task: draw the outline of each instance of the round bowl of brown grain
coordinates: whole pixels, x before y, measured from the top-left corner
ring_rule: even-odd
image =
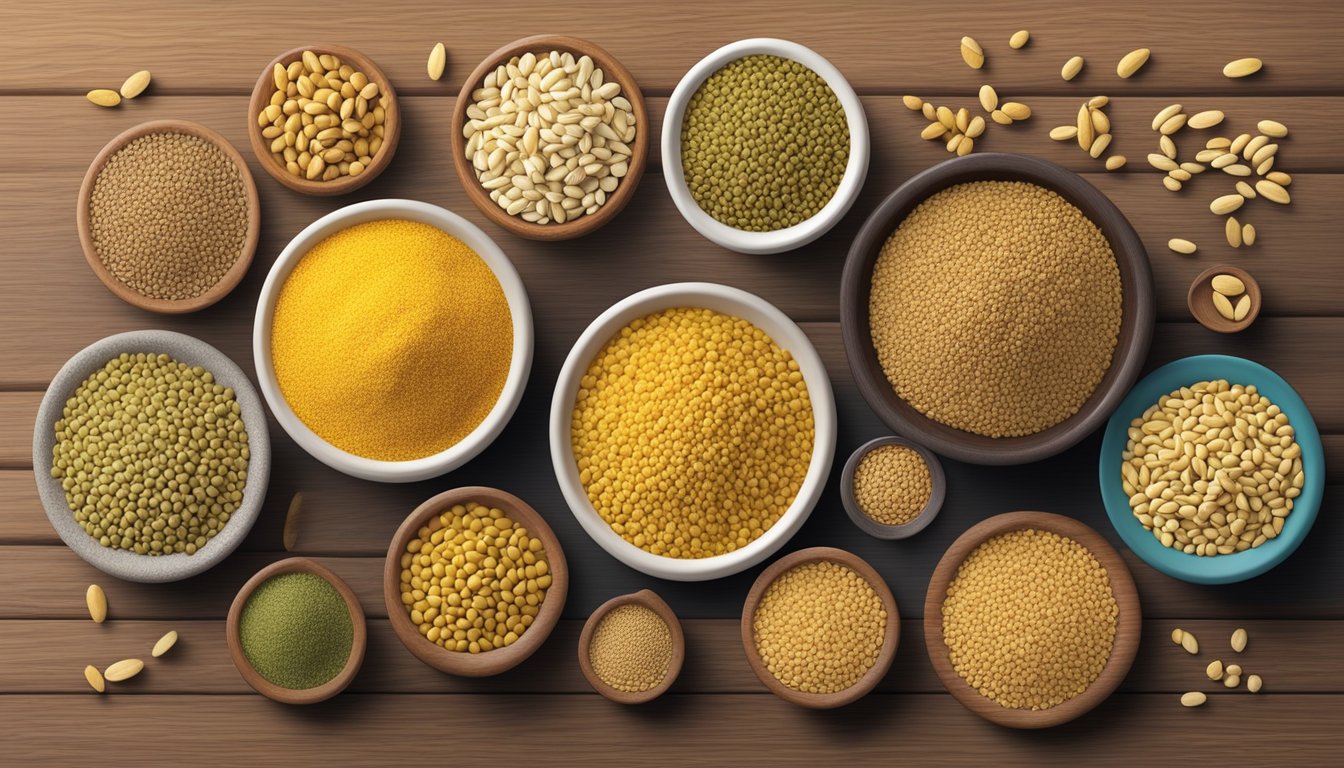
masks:
[[[1151,272],[1141,240],[1119,209],[1082,177],[1048,161],[1010,154],[975,154],[946,161],[908,179],[870,215],[851,246],[841,281],[841,323],[848,363],[865,400],[891,429],[947,457],[976,464],[1022,464],[1052,456],[1074,445],[1105,421],[1137,378],[1149,347],[1155,315]],[[903,248],[911,264],[884,255],[913,214],[923,212],[923,234],[938,222],[937,209],[923,205],[933,199],[944,202],[968,189],[993,191],[992,205],[964,199],[944,209],[958,215],[940,225],[950,241]]]
[[[852,453],[843,468],[841,478],[841,499],[847,515],[864,532],[879,539],[896,540],[907,538],[921,532],[937,517],[946,496],[946,478],[937,456],[923,446],[899,436],[887,436],[868,441]]]
[[[585,623],[579,638],[578,655],[581,670],[588,683],[601,695],[617,703],[631,705],[646,703],[659,697],[673,685],[681,670],[685,656],[685,637],[680,621],[669,605],[653,591],[644,588],[638,592],[615,597],[598,607]]]
[[[970,528],[947,549],[931,576],[924,607],[925,644],[932,664],[945,688],[966,708],[989,721],[1012,728],[1035,729],[1057,726],[1083,715],[1105,700],[1125,678],[1137,653],[1141,631],[1141,608],[1132,577],[1121,555],[1095,530],[1067,516],[1024,510],[993,516]],[[1031,557],[1032,569],[1015,569],[1002,558]],[[955,591],[961,612],[949,614],[948,602]],[[972,576],[963,566],[975,560],[982,574]],[[1111,603],[1110,616],[1100,615],[1098,603]],[[1049,706],[1021,705],[1037,696]],[[1006,680],[997,676],[1006,665],[1014,671]],[[976,628],[986,631],[968,640],[964,633]],[[996,552],[981,545],[1008,542]],[[959,644],[960,661],[953,659],[952,643]],[[1008,602],[1024,595],[1022,604],[1005,605],[1005,589]],[[981,687],[971,684],[963,673],[976,677]],[[1087,575],[1076,572],[1080,562],[1086,563]],[[1030,585],[1019,580],[1024,573],[1034,580]],[[1008,635],[1015,639],[1011,645],[1002,641]],[[1043,653],[1056,655],[1048,660],[1039,657]]]

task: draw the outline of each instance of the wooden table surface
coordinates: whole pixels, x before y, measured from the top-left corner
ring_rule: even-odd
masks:
[[[578,22],[564,3],[433,4],[409,0],[289,6],[268,2],[6,2],[7,51],[0,86],[6,118],[0,176],[0,762],[11,764],[274,764],[523,762],[569,764],[1116,763],[1324,764],[1337,760],[1344,693],[1344,568],[1334,549],[1344,544],[1344,261],[1340,255],[1344,165],[1335,131],[1344,119],[1344,5],[1324,0],[1286,4],[1141,0],[1095,7],[1054,1],[958,4],[935,0],[836,3],[774,0],[586,5]],[[1309,539],[1286,564],[1246,584],[1204,588],[1164,577],[1124,551],[1142,595],[1145,637],[1133,670],[1117,694],[1082,720],[1047,732],[1013,732],[981,721],[944,693],[926,658],[919,614],[931,569],[951,541],[974,522],[1006,510],[1039,509],[1076,516],[1122,547],[1105,517],[1094,479],[1099,436],[1035,466],[987,468],[946,461],[949,499],[941,516],[924,533],[900,543],[867,539],[846,519],[833,481],[811,519],[785,550],[822,543],[850,549],[875,564],[891,586],[906,618],[896,664],[876,693],[842,711],[808,712],[776,700],[750,673],[738,637],[738,611],[757,569],[710,584],[661,583],[616,563],[584,535],[560,498],[545,445],[547,406],[560,364],[581,329],[605,307],[639,288],[678,280],[714,280],[756,292],[802,323],[828,364],[841,420],[835,470],[859,443],[887,432],[859,397],[847,369],[837,324],[839,272],[849,243],[866,214],[909,175],[947,157],[938,145],[917,138],[923,122],[899,103],[904,92],[971,108],[984,81],[1035,111],[1027,124],[991,128],[976,149],[1041,155],[1079,172],[1118,203],[1146,242],[1156,279],[1158,318],[1148,367],[1202,351],[1242,354],[1278,370],[1304,395],[1325,437],[1329,478],[1323,510]],[[428,482],[392,487],[346,478],[305,455],[272,421],[275,460],[266,508],[241,550],[206,575],[174,585],[135,585],[99,575],[60,543],[40,509],[30,466],[33,417],[45,385],[63,362],[86,344],[116,331],[166,327],[204,338],[251,371],[250,328],[259,288],[278,251],[306,224],[341,205],[385,196],[421,199],[458,212],[485,228],[515,262],[530,291],[538,340],[532,379],[519,411],[496,444],[460,470]],[[655,125],[679,76],[710,50],[741,37],[778,36],[809,45],[836,64],[861,94],[872,132],[872,164],[862,197],[832,233],[793,254],[734,255],[700,238],[672,207],[656,154],[632,204],[609,226],[584,240],[545,245],[508,236],[471,207],[450,168],[448,120],[454,94],[480,57],[513,38],[540,32],[569,33],[599,42],[627,65],[649,97]],[[223,133],[251,162],[265,212],[256,263],[238,290],[217,306],[187,317],[156,317],[119,302],[95,278],[82,259],[73,216],[79,181],[98,149],[124,127],[167,116],[197,120]],[[386,625],[378,580],[388,539],[408,510],[437,491],[467,484],[499,485],[528,499],[558,532],[574,572],[565,620],[537,656],[507,675],[485,680],[452,679],[417,662]],[[248,93],[260,69],[277,51],[313,41],[344,42],[374,57],[402,93],[406,129],[392,168],[364,190],[337,200],[297,196],[260,171],[246,139]],[[263,564],[286,556],[280,527],[295,494],[304,500],[295,552],[319,558],[351,583],[371,620],[367,662],[347,693],[307,710],[277,705],[252,693],[228,661],[222,623],[234,591]],[[1231,190],[1231,178],[1209,171],[1173,195],[1142,159],[1157,148],[1150,117],[1170,101],[1228,113],[1221,135],[1272,117],[1292,127],[1276,167],[1294,174],[1291,207],[1253,200],[1241,215],[1261,233],[1254,248],[1231,251],[1208,201]],[[619,708],[585,686],[574,653],[581,620],[606,598],[646,586],[659,591],[685,620],[689,653],[674,692],[645,708]],[[1185,307],[1186,286],[1199,271],[1220,261],[1247,267],[1263,284],[1265,309],[1253,329],[1222,338],[1193,323]],[[1071,121],[1081,99],[1109,94],[1117,151],[1131,158],[1123,172],[1106,173],[1073,144],[1048,141],[1048,128]],[[1252,645],[1240,660],[1266,680],[1263,693],[1219,692],[1199,711],[1178,706],[1181,691],[1213,688],[1202,672],[1238,625],[1249,629]],[[181,632],[179,648],[133,681],[95,697],[80,676],[83,667],[141,654],[168,628]],[[145,67],[155,75],[150,93],[113,111],[95,108],[82,95]],[[108,591],[111,619],[100,627],[86,619],[82,594],[96,580]],[[1147,68],[1128,82],[1114,76],[1115,61],[1139,46],[1154,50]],[[957,55],[961,35],[976,36],[990,56],[986,71],[970,71]],[[1223,78],[1221,65],[1244,55],[1264,58],[1266,70],[1244,81]],[[438,39],[448,45],[449,71],[438,84],[424,76],[426,54]],[[1191,659],[1166,639],[1175,625],[1197,632],[1206,651]],[[1070,55],[1088,59],[1083,76],[1068,84],[1057,73]],[[1177,256],[1164,246],[1177,235],[1200,243],[1198,256]],[[1007,37],[1021,27],[1033,32],[1029,48],[1010,51]]]

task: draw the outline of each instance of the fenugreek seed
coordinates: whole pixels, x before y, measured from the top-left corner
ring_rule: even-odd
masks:
[[[909,109],[913,111],[920,111],[922,108],[924,103],[922,99],[916,96],[910,95],[906,95],[902,97],[903,104]]]
[[[1182,182],[1170,176],[1166,176],[1162,180],[1163,185],[1170,191],[1177,192],[1182,189]]]
[[[141,70],[128,77],[123,83],[119,91],[122,98],[129,99],[133,99],[142,94],[149,87],[151,80],[151,73],[147,70]]]
[[[1185,634],[1181,628],[1174,628],[1171,633],[1171,639],[1174,644],[1181,645]]]
[[[1095,110],[1103,108],[1109,104],[1109,98],[1104,95],[1101,95],[1090,98],[1088,102],[1088,107]]]
[[[1251,306],[1251,299],[1249,295],[1242,295],[1233,308],[1233,320],[1240,323],[1249,313]]]
[[[1243,673],[1242,667],[1238,664],[1233,663],[1227,665],[1226,670],[1227,675],[1228,674],[1241,676]]]
[[[1059,141],[1065,141],[1074,139],[1078,134],[1078,128],[1073,125],[1056,126],[1050,131],[1049,136],[1052,140]]]
[[[1240,208],[1246,199],[1238,194],[1219,196],[1210,205],[1211,212],[1217,215],[1225,215],[1233,212]]]
[[[1203,692],[1197,691],[1191,691],[1182,695],[1180,699],[1182,706],[1190,708],[1202,706],[1207,700],[1207,696]]]
[[[921,138],[928,140],[933,140],[938,139],[948,132],[948,128],[940,122],[933,122],[924,128],[921,134]]]
[[[1099,136],[1095,139],[1089,150],[1089,155],[1093,158],[1099,158],[1110,145],[1112,138],[1111,134],[1107,133]]]
[[[1275,159],[1274,157],[1270,157],[1258,165],[1257,165],[1255,170],[1257,175],[1263,176],[1268,174],[1273,167]]]
[[[984,133],[986,126],[984,118],[977,115],[971,119],[970,123],[965,133],[968,138],[973,139],[977,138]]]
[[[1242,148],[1241,153],[1244,160],[1252,160],[1256,153],[1258,152],[1269,143],[1269,137],[1261,135],[1253,138]]]
[[[1174,161],[1177,157],[1177,148],[1174,142],[1169,136],[1164,135],[1159,137],[1159,145],[1162,153]]]
[[[1198,654],[1199,648],[1197,640],[1194,634],[1188,631],[1184,631],[1181,640],[1182,647],[1189,653],[1193,655]]]
[[[1257,123],[1257,129],[1261,134],[1275,138],[1285,138],[1288,134],[1288,128],[1282,123],[1272,120],[1262,120]]]
[[[1204,166],[1198,163],[1192,162],[1180,162],[1180,168],[1190,174],[1195,175],[1201,173],[1205,170]]]
[[[1250,674],[1247,679],[1247,688],[1250,693],[1258,693],[1262,688],[1263,682],[1260,676],[1255,674]]]
[[[1247,177],[1251,175],[1252,169],[1248,166],[1243,164],[1236,163],[1225,165],[1221,170],[1230,175],[1240,177]]]
[[[1269,159],[1276,155],[1279,148],[1279,144],[1267,143],[1254,151],[1250,160],[1252,165],[1259,166]],[[1251,150],[1248,144],[1247,150]]]
[[[943,106],[939,106],[936,111],[937,117],[939,122],[946,127],[948,131],[955,131],[957,128],[955,115],[949,107]]]
[[[1257,195],[1253,188],[1246,181],[1238,181],[1235,187],[1238,193],[1247,199],[1254,199]]]
[[[1094,132],[1098,135],[1110,133],[1110,120],[1106,113],[1100,109],[1089,107],[1090,111],[1090,116],[1093,123]]]
[[[1224,686],[1229,689],[1238,687],[1241,680],[1240,676],[1235,674],[1228,674],[1223,680]]]
[[[1012,49],[1020,49],[1027,45],[1030,39],[1029,31],[1024,29],[1016,32],[1010,37],[1009,44]]]
[[[1168,241],[1168,247],[1174,252],[1187,255],[1194,254],[1197,250],[1197,245],[1189,240],[1174,238]]]
[[[1206,668],[1206,674],[1209,679],[1215,681],[1221,680],[1224,675],[1224,668],[1221,660],[1213,660]]]
[[[119,661],[112,664],[104,671],[104,678],[110,682],[119,682],[132,678],[141,672],[144,667],[144,663],[139,659],[132,658]]]
[[[1286,189],[1280,185],[1267,179],[1261,179],[1254,184],[1256,191],[1270,201],[1280,204],[1286,204],[1290,203],[1291,199],[1290,195]]]
[[[999,99],[995,90],[989,83],[981,86],[979,93],[979,100],[982,107],[986,113],[991,113],[998,108]]]
[[[1029,107],[1023,103],[1013,102],[1007,102],[1002,105],[1001,109],[1011,118],[1015,121],[1027,120],[1031,115],[1031,111]]]
[[[159,658],[171,650],[178,640],[178,632],[170,630],[161,637],[155,644],[152,650],[152,657]]]
[[[441,79],[444,73],[446,66],[446,48],[442,42],[438,42],[433,47],[427,61],[427,74],[431,80],[437,81]]]
[[[979,43],[969,36],[964,36],[961,40],[960,49],[961,55],[966,64],[974,69],[978,69],[982,68],[985,62],[985,58],[983,50]]]
[[[1230,152],[1219,155],[1210,161],[1210,166],[1216,169],[1223,169],[1235,163],[1238,158],[1236,154]]]
[[[1146,48],[1141,48],[1132,51],[1124,56],[1117,65],[1116,71],[1118,76],[1122,78],[1129,78],[1137,72],[1146,64],[1150,57],[1150,50]]]
[[[1075,56],[1066,61],[1061,70],[1061,76],[1064,80],[1069,81],[1073,80],[1082,70],[1084,65],[1084,59],[1080,56]]]
[[[1183,107],[1180,103],[1172,104],[1164,108],[1155,115],[1151,125],[1153,131],[1158,131],[1163,124],[1170,119],[1180,113]]]
[[[1124,155],[1114,155],[1106,159],[1105,166],[1108,171],[1115,171],[1125,166],[1127,159]]]
[[[97,89],[89,91],[85,97],[94,104],[103,107],[115,107],[120,104],[122,98],[118,92],[110,89]]]
[[[1221,293],[1213,292],[1211,294],[1213,304],[1215,308],[1222,317],[1230,321],[1235,321],[1235,313],[1234,308],[1229,299]]]
[[[96,623],[102,624],[106,619],[108,611],[108,602],[104,591],[98,584],[91,584],[86,591],[86,603],[89,614],[92,620]]]
[[[956,129],[964,134],[969,129],[970,116],[968,110],[964,108],[960,108],[955,115],[955,119]]]
[[[318,156],[313,156],[306,167],[306,178],[309,180],[315,180],[322,176],[326,168],[326,164],[322,157]]]
[[[932,122],[937,120],[936,107],[932,104],[928,102],[924,102],[921,107],[921,112],[928,121]]]
[[[99,693],[105,692],[105,682],[102,674],[95,666],[89,665],[84,668],[84,677],[92,689]]]
[[[1220,124],[1224,118],[1224,112],[1217,110],[1208,110],[1197,113],[1190,117],[1187,124],[1194,129],[1206,129]]]
[[[1256,239],[1256,229],[1249,223],[1242,226],[1242,241],[1247,246],[1253,245]]]
[[[1245,292],[1245,285],[1241,280],[1233,275],[1227,274],[1220,274],[1213,277],[1211,283],[1211,287],[1217,292],[1229,297],[1240,295]]]
[[[1211,149],[1217,149],[1226,150],[1231,145],[1231,140],[1225,137],[1216,137],[1206,141],[1206,148]]]
[[[273,82],[277,91],[281,92],[285,92],[290,82],[286,68],[283,64],[276,62],[273,68]]]
[[[991,114],[991,119],[995,122],[1002,125],[1010,125],[1013,123],[1013,119],[1000,109],[996,109]]]
[[[1247,133],[1243,133],[1234,139],[1229,146],[1228,150],[1230,154],[1239,155],[1249,143],[1252,139],[1251,135]]]
[[[959,156],[964,156],[970,154],[973,150],[975,140],[968,135],[963,137],[963,139],[958,146],[955,153]]]
[[[1189,172],[1180,168],[1169,171],[1168,175],[1172,178],[1178,181],[1183,182],[1189,181],[1192,176]]]
[[[946,146],[947,151],[955,153],[963,139],[965,138],[963,134],[958,133],[954,133],[951,138],[947,141]]]
[[[1289,186],[1292,182],[1292,177],[1286,173],[1278,171],[1274,171],[1265,174],[1267,180],[1271,181],[1284,187]]]
[[[1150,153],[1147,157],[1150,164],[1156,169],[1168,172],[1179,168],[1179,165],[1171,158],[1163,154],[1154,153]]]
[[[1228,244],[1233,248],[1238,248],[1242,245],[1243,239],[1241,233],[1241,227],[1235,216],[1229,216],[1225,223],[1225,233]]]
[[[1161,134],[1166,135],[1174,134],[1187,124],[1188,117],[1183,112],[1173,116],[1160,125],[1158,129]]]
[[[1262,61],[1257,58],[1249,57],[1232,61],[1225,65],[1222,71],[1225,76],[1229,78],[1239,78],[1248,76],[1260,71],[1263,65]]]
[[[1076,121],[1076,138],[1080,147],[1085,151],[1090,149],[1092,143],[1095,139],[1095,130],[1090,117],[1090,112],[1085,104],[1079,108]]]
[[[1196,161],[1203,163],[1208,163],[1226,154],[1227,154],[1223,149],[1212,148],[1199,151],[1196,155]]]

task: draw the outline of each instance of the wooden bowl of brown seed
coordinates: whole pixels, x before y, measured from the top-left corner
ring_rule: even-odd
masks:
[[[516,235],[535,240],[564,240],[590,234],[612,219],[631,199],[646,167],[651,126],[642,94],[632,74],[609,53],[589,41],[561,35],[538,35],[511,42],[485,58],[466,79],[454,108],[450,132],[456,173],[470,200],[494,223]],[[520,112],[527,111],[528,127],[492,124],[502,99],[513,94]],[[537,81],[529,87],[500,86],[497,73],[512,68],[515,82]],[[530,89],[537,89],[537,105],[530,104]]]
[[[314,44],[294,48],[275,57],[263,68],[252,93],[248,111],[250,143],[262,167],[275,179],[296,192],[322,197],[349,193],[371,182],[389,165],[399,143],[400,127],[399,103],[390,79],[370,58],[352,48],[331,44]]]
[[[218,302],[238,285],[252,262],[260,231],[260,207],[254,180],[242,156],[223,136],[204,126],[184,120],[157,120],[136,125],[113,138],[91,162],[80,188],[77,211],[77,227],[83,253],[93,272],[114,295],[141,309],[170,315],[197,311]],[[172,201],[172,209],[165,210],[163,201]]]

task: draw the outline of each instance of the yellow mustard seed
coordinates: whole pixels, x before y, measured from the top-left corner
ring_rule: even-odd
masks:
[[[969,685],[1006,708],[1039,710],[1054,707],[1082,693],[1100,675],[1112,651],[1119,611],[1105,568],[1083,545],[1052,532],[1029,529],[1001,534],[982,543],[962,562],[942,604],[943,634],[953,668]]]
[[[904,525],[915,519],[923,510],[932,495],[932,476],[928,466],[918,452],[906,446],[889,444],[877,447],[863,456],[854,470],[853,489],[855,498],[863,513],[877,522],[887,525]]]
[[[600,620],[591,637],[589,647],[589,659],[594,673],[609,686],[623,692],[640,692],[649,690],[660,684],[666,676],[673,654],[672,634],[667,624],[657,612],[643,605],[627,604],[612,609]]]
[[[637,319],[617,333],[589,365],[577,395],[571,422],[572,447],[582,483],[595,510],[622,538],[653,554],[676,558],[703,558],[734,551],[763,535],[791,505],[808,471],[814,439],[813,415],[807,387],[796,360],[759,328],[745,320],[706,309],[674,308]]]
[[[752,619],[753,636],[757,652],[771,674],[787,687],[803,692],[825,694],[846,690],[858,682],[876,662],[885,638],[887,614],[881,598],[869,583],[857,572],[841,564],[830,562],[812,562],[799,565],[780,575],[767,588]]]

